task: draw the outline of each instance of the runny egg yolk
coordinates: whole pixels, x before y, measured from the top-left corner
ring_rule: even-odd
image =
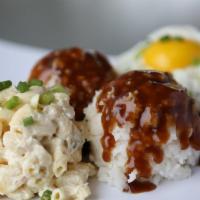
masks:
[[[162,41],[162,40],[151,43],[144,51],[143,54],[144,63],[151,69],[170,72],[176,69],[180,68],[184,68],[190,65],[192,65],[195,60],[200,59],[200,43],[198,43],[194,41],[181,39],[181,40],[171,38],[166,41]]]

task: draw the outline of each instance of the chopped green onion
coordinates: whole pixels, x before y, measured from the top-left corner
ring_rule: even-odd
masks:
[[[196,66],[200,66],[200,58],[197,58],[193,60],[192,64]]]
[[[178,41],[182,41],[185,39],[180,36],[173,36],[165,35],[161,37],[160,40],[160,41],[165,42],[173,39],[174,40]]]
[[[49,190],[45,190],[42,195],[40,199],[41,200],[51,200],[52,191]]]
[[[19,97],[15,96],[11,97],[5,104],[5,106],[6,108],[11,110],[17,107],[21,102]]]
[[[0,82],[0,91],[1,91],[8,88],[12,85],[12,82],[9,80],[5,81]]]
[[[54,96],[52,92],[48,91],[49,92],[46,92],[40,95],[39,103],[44,105],[48,105],[54,101]]]
[[[18,87],[16,87],[19,92],[23,93],[29,90],[29,84],[26,82],[19,82],[17,86]]]
[[[66,89],[62,86],[60,85],[56,85],[52,87],[48,90],[51,92],[56,93],[66,93]]]
[[[35,79],[33,79],[29,81],[29,86],[43,86],[43,81]]]
[[[34,122],[34,121],[32,117],[33,116],[28,117],[23,119],[23,123],[25,127],[32,125]]]
[[[165,35],[161,37],[160,40],[160,41],[165,42],[170,40],[172,38],[168,35]]]

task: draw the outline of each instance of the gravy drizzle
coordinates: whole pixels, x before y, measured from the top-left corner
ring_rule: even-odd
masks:
[[[96,105],[98,112],[102,113],[101,119],[104,132],[101,141],[103,149],[103,156],[104,161],[109,162],[111,161],[112,151],[115,146],[115,140],[112,131],[116,125],[122,127],[129,122],[132,126],[130,129],[130,135],[127,150],[128,159],[126,165],[126,170],[125,175],[128,176],[135,168],[138,173],[136,180],[129,184],[129,190],[133,192],[140,192],[152,190],[156,188],[154,184],[146,180],[150,178],[152,170],[151,165],[151,160],[156,163],[161,163],[163,159],[163,145],[166,144],[170,136],[169,127],[175,127],[177,136],[180,142],[181,149],[187,149],[190,145],[195,149],[200,150],[200,119],[198,113],[195,108],[193,99],[188,96],[185,89],[176,82],[169,73],[163,73],[152,71],[133,71],[123,75],[105,86],[104,86],[97,100]]]

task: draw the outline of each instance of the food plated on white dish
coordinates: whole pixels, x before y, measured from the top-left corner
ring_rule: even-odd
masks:
[[[110,59],[97,51],[85,50],[78,48],[71,48],[56,50],[41,58],[38,62],[34,60],[35,65],[27,66],[29,73],[24,75],[28,79],[15,84],[10,81],[6,81],[6,69],[0,83],[0,98],[1,108],[0,112],[1,138],[0,193],[3,197],[19,200],[37,198],[44,200],[83,200],[89,198],[93,200],[108,199],[116,199],[116,193],[120,199],[165,199],[182,197],[184,192],[184,199],[192,195],[197,196],[198,190],[200,146],[199,87],[200,42],[198,29],[184,27],[167,27],[149,35],[148,40],[137,45],[129,51],[118,56],[114,56]],[[189,195],[184,189],[184,185],[195,192]],[[12,69],[17,73],[19,68]]]

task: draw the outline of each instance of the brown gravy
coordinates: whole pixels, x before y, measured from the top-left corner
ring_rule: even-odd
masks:
[[[193,99],[188,96],[184,88],[177,84],[170,74],[151,71],[134,71],[123,75],[117,79],[104,86],[97,100],[97,110],[102,113],[102,124],[104,132],[101,141],[103,149],[103,156],[104,161],[109,162],[111,159],[112,151],[115,146],[115,140],[112,134],[113,129],[117,124],[120,128],[129,122],[132,126],[130,129],[130,135],[127,150],[128,159],[126,165],[126,176],[135,169],[138,171],[137,180],[129,184],[129,190],[133,192],[141,192],[155,189],[155,185],[145,180],[151,177],[151,162],[152,158],[155,163],[161,163],[163,159],[163,145],[166,144],[170,136],[169,129],[167,128],[174,126],[176,130],[177,137],[180,142],[181,149],[185,149],[191,146],[196,149],[200,150],[200,119],[198,113],[195,108]]]
[[[109,81],[113,80],[117,76],[108,61],[103,55],[98,52],[88,51],[84,51],[79,48],[72,48],[68,49],[59,50],[52,52],[40,60],[34,67],[32,71],[29,79],[40,79],[47,83],[53,76],[56,78],[56,82],[61,84],[69,88],[71,92],[70,104],[74,107],[75,111],[75,117],[78,121],[83,119],[84,117],[83,109],[88,105],[94,95],[96,90],[100,89],[103,85]]]

